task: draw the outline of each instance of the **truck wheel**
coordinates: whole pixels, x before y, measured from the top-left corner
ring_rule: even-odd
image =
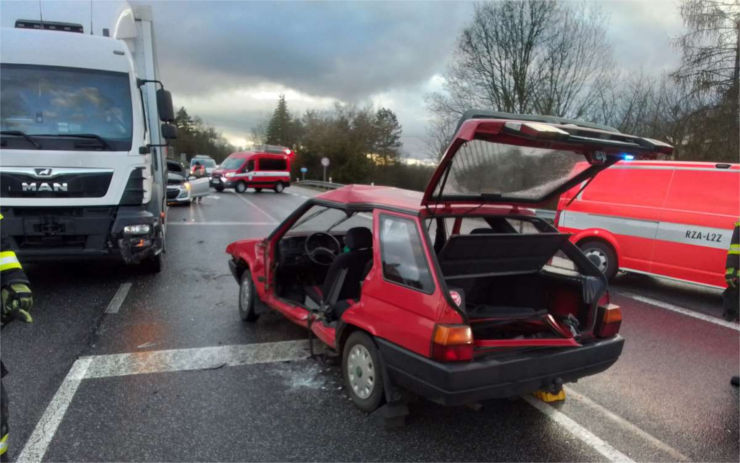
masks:
[[[247,185],[242,180],[235,185],[235,191],[238,193],[245,193],[247,189]]]
[[[374,342],[365,332],[357,331],[349,336],[343,348],[342,369],[346,388],[356,406],[366,412],[371,412],[378,408],[383,398],[383,381],[378,352]]]
[[[144,260],[141,264],[144,270],[148,273],[154,273],[152,274],[160,273],[162,268],[162,253],[156,255],[148,257]]]
[[[255,192],[256,193],[261,193],[262,189],[261,187],[256,187],[254,188]]]
[[[274,186],[274,191],[277,193],[282,193],[284,189],[284,185],[280,182]]]
[[[239,292],[239,301],[238,306],[240,318],[244,321],[253,322],[257,320],[258,316],[255,310],[255,304],[256,294],[250,271],[245,269],[241,277]]]
[[[617,274],[618,266],[616,254],[611,245],[599,240],[591,240],[579,243],[579,246],[586,257],[590,259],[599,270],[609,279],[613,278]]]
[[[224,191],[224,187],[221,185],[219,185],[214,187],[217,192],[222,192]]]

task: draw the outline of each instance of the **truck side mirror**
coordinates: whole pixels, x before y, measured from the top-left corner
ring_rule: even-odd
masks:
[[[161,131],[163,138],[168,139],[166,140],[176,139],[177,137],[177,129],[174,125],[167,123],[161,125]]]
[[[175,119],[175,115],[172,100],[171,93],[161,88],[156,91],[157,106],[159,114],[160,120],[164,122],[173,122]]]

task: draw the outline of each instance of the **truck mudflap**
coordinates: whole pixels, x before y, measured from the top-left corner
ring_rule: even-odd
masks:
[[[612,338],[585,343],[579,347],[552,348],[491,355],[467,362],[441,363],[414,353],[383,339],[376,339],[390,376],[393,382],[434,402],[445,405],[459,405],[489,399],[513,397],[548,388],[554,383],[573,382],[583,377],[604,371],[616,362],[622,351],[624,340],[620,335]]]

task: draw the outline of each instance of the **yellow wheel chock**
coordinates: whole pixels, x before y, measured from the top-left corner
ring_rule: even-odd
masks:
[[[561,388],[559,392],[555,394],[544,390],[538,390],[533,393],[534,397],[544,402],[549,403],[563,401],[566,399],[566,395],[565,390]]]

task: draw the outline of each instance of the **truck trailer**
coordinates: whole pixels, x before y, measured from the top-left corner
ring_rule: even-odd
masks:
[[[155,273],[161,269],[166,233],[166,153],[168,140],[176,137],[171,96],[159,79],[151,7],[118,2],[108,21],[92,21],[93,13],[40,1],[36,16],[27,3],[3,4],[0,34],[0,211],[4,217],[0,225],[1,231],[16,247],[19,258],[24,262],[68,259],[111,258],[142,265]]]

